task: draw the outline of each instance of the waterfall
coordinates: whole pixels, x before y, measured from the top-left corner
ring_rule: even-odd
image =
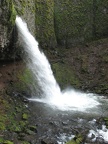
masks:
[[[27,64],[28,68],[32,71],[34,78],[35,79],[38,81],[38,84],[41,88],[41,90],[43,94],[45,97],[49,95],[50,96],[56,95],[60,95],[61,94],[60,89],[54,77],[52,72],[51,67],[46,57],[43,52],[42,53],[39,49],[38,43],[35,39],[30,33],[27,27],[26,23],[24,23],[20,17],[17,17],[16,19],[16,23],[19,33],[20,36],[23,41],[23,44],[24,50],[27,54]]]
[[[25,53],[26,51],[27,57],[27,65],[33,74],[34,80],[36,80],[38,83],[39,87],[40,87],[42,92],[41,94],[41,98],[38,98],[36,97],[32,99],[31,100],[49,104],[51,106],[53,106],[61,110],[73,110],[84,111],[91,108],[96,107],[100,104],[99,103],[97,99],[97,97],[92,94],[88,94],[77,91],[73,89],[69,89],[62,91],[61,90],[58,84],[55,79],[49,63],[44,53],[39,50],[38,42],[35,39],[31,34],[28,29],[26,24],[21,18],[17,16],[16,19],[16,25],[18,30],[19,36],[23,42],[22,45],[24,48]]]

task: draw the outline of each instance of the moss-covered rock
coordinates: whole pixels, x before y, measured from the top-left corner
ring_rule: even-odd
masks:
[[[10,60],[21,57],[21,52],[19,51],[21,51],[19,47],[21,47],[20,44],[20,40],[18,39],[16,29],[14,27],[15,23],[16,15],[18,15],[25,19],[32,34],[35,35],[35,9],[34,0],[30,1],[31,0],[19,0],[21,1],[15,0],[5,0],[2,2],[0,2],[0,10],[1,14],[0,17],[1,21],[0,26],[0,59],[6,60],[6,59]]]
[[[83,136],[79,135],[77,136],[73,139],[67,142],[66,144],[81,144],[83,141]]]
[[[2,138],[0,138],[0,143],[3,143],[4,141],[4,139]]]
[[[63,0],[61,1],[55,1],[55,28],[57,39],[59,44],[65,45],[66,47],[70,45],[79,44],[77,43],[82,42],[86,39],[88,40],[89,39],[92,37],[92,24],[91,17],[92,1],[75,1],[77,2],[70,0],[66,0],[68,1]]]
[[[23,120],[27,120],[28,118],[28,114],[24,113],[23,112],[22,118]]]
[[[20,50],[16,48],[21,47],[19,43],[16,44],[16,40],[18,43],[17,35],[16,31],[13,31],[13,26],[14,28],[16,14],[22,17],[27,22],[30,32],[35,36],[36,36],[40,44],[43,48],[50,47],[56,47],[58,43],[59,44],[62,45],[66,47],[70,46],[70,47],[76,44],[84,42],[93,40],[94,39],[106,37],[108,36],[107,31],[108,27],[107,25],[108,21],[107,14],[108,8],[108,4],[107,0],[102,1],[86,0],[88,1],[82,0],[83,1],[76,0],[78,1],[68,0],[67,1],[63,0],[60,1],[58,0],[9,0],[5,0],[0,3],[0,9],[1,13],[0,17],[1,21],[0,28],[0,59],[11,59],[15,58],[15,54],[17,54],[17,58],[18,58],[20,54]],[[104,59],[107,61],[107,58]]]
[[[55,47],[57,45],[55,33],[54,16],[54,0],[36,0],[35,2],[35,6],[36,12],[35,10],[36,16],[35,14],[36,30],[36,36],[39,42],[42,47]]]
[[[101,1],[95,0],[97,1],[94,0],[94,2],[93,6],[95,14],[94,15],[94,27],[95,25],[94,32],[94,36],[97,38],[107,37],[108,35],[107,31],[108,29],[108,24],[107,26],[108,20],[108,1],[106,0]]]
[[[26,22],[29,29],[31,33],[35,36],[35,4],[34,0],[14,0],[13,3],[14,1],[14,6],[18,16],[21,16],[22,20],[23,18],[25,22]]]
[[[86,45],[74,47],[75,48],[66,49],[62,47],[62,48],[57,49],[57,51],[49,53],[50,56],[49,57],[52,61],[52,67],[53,71],[58,83],[60,84],[60,86],[64,88],[65,87],[70,85],[74,87],[79,89],[88,90],[95,93],[107,95],[108,93],[108,85],[107,83],[108,77],[107,73],[108,69],[107,65],[108,65],[107,59],[108,51],[107,52],[108,44],[108,39],[103,39],[92,42],[86,44]]]
[[[38,90],[38,88],[37,83],[33,77],[32,73],[28,68],[24,67],[23,69],[22,67],[22,70],[17,71],[16,75],[16,79],[18,79],[14,82],[13,86],[12,84],[11,87],[9,87],[10,94],[13,90],[17,89],[16,90],[16,91],[22,93],[23,94],[22,97],[24,95],[28,97],[33,96],[31,95],[35,95]]]
[[[75,73],[72,71],[72,67],[68,65],[68,64],[64,62],[64,63],[59,62],[57,63],[52,64],[52,67],[53,71],[58,83],[59,83],[62,88],[72,85],[71,86],[77,87],[76,88],[80,86],[80,82],[77,78]]]
[[[82,1],[76,0],[78,1],[66,0],[68,1],[63,0],[59,1],[60,0],[55,0],[55,30],[58,43],[67,46],[65,47],[70,46],[83,42],[92,40],[98,38],[103,38],[104,36],[108,36],[106,33],[107,33],[108,26],[107,25],[108,20],[107,15],[108,7],[107,9],[108,4],[107,0],[102,1],[88,0],[87,1],[83,0]]]
[[[5,144],[14,144],[12,141],[6,140],[2,143]]]
[[[5,59],[10,57],[11,54],[12,56],[12,50],[10,55],[9,51],[9,46],[10,42],[12,39],[12,33],[15,22],[16,14],[15,8],[14,10],[13,0],[5,0],[1,2],[0,3],[0,10],[1,12],[0,17],[1,21],[0,26],[0,59]]]

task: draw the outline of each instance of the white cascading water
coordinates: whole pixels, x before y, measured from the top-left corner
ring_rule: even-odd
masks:
[[[26,53],[27,53],[27,57],[28,61],[27,64],[28,68],[32,71],[34,77],[38,82],[39,87],[41,88],[42,92],[41,98],[34,97],[31,100],[40,102],[45,103],[51,106],[61,110],[72,110],[85,111],[88,109],[96,107],[100,104],[99,103],[97,99],[97,97],[92,94],[88,94],[77,91],[73,89],[68,89],[62,92],[54,77],[49,63],[46,57],[43,52],[40,52],[38,45],[38,43],[29,31],[25,22],[23,22],[21,18],[17,16],[16,19],[16,25],[18,29],[19,36],[20,36],[23,42],[23,46]]]

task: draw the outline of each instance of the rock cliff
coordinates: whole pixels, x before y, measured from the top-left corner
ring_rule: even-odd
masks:
[[[108,10],[108,1],[106,0],[100,1],[92,0],[88,1],[82,0],[83,1],[66,0],[68,1],[63,0],[59,1],[59,0],[16,0],[5,0],[0,2],[0,17],[1,21],[0,26],[0,58],[3,59],[12,58],[13,53],[9,54],[10,48],[12,52],[13,50],[12,46],[13,47],[15,47],[14,42],[16,39],[16,31],[13,31],[14,27],[15,19],[16,14],[22,17],[27,22],[29,29],[33,35],[37,38],[41,46],[41,47],[45,48],[48,47],[53,48],[57,46],[58,44],[63,46],[66,47],[71,47],[79,43],[83,43],[87,41],[91,41],[96,39],[103,38],[108,36],[108,24],[107,26],[108,20],[108,16],[107,18]]]
[[[18,39],[17,32],[15,26],[15,21],[16,15],[20,16],[26,21],[30,31],[36,38],[43,49],[46,50],[49,58],[51,57],[51,61],[56,61],[56,63],[52,64],[53,69],[58,81],[61,86],[70,84],[78,88],[82,87],[91,89],[98,93],[108,93],[107,89],[107,85],[106,81],[108,80],[107,73],[108,53],[107,49],[108,45],[108,39],[102,39],[108,37],[108,0],[81,0],[83,1],[77,0],[4,0],[0,2],[0,60],[10,60],[20,58],[21,53],[22,51],[20,43],[20,39]],[[94,43],[86,44],[93,41],[97,43],[94,47]],[[78,47],[79,44],[83,45],[82,47]],[[58,59],[60,64],[57,63]],[[68,72],[68,77],[66,76]]]
[[[0,22],[1,20],[0,27],[0,59],[4,59],[8,56],[9,58],[9,48],[8,48],[10,43],[12,39],[12,35],[13,27],[15,20],[15,16],[16,14],[13,3],[11,0],[6,1],[8,0],[2,0],[4,1],[0,1]]]

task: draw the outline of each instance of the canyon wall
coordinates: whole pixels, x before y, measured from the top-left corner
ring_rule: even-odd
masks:
[[[96,40],[97,39],[104,38],[108,36],[108,1],[106,0],[96,1],[98,0],[86,0],[88,1],[82,0],[83,1],[77,0],[66,0],[68,1],[63,0],[59,1],[60,0],[5,0],[0,2],[0,17],[1,21],[0,26],[0,59],[4,59],[7,58],[11,59],[14,52],[12,54],[13,48],[13,47],[17,46],[13,44],[16,43],[17,40],[16,36],[17,38],[16,32],[14,28],[15,20],[15,16],[18,15],[20,16],[26,21],[30,31],[36,37],[39,42],[40,46],[43,48],[54,48],[58,45],[65,47],[71,47],[80,43],[84,43],[90,41]],[[11,50],[11,54],[9,54],[10,49]]]
[[[108,66],[107,68],[108,58],[108,13],[108,0],[81,0],[83,1],[77,0],[2,0],[0,3],[0,60],[8,60],[19,59],[21,58],[21,54],[23,50],[18,37],[17,31],[15,25],[15,21],[16,15],[21,16],[21,18],[25,20],[31,33],[35,36],[38,41],[41,48],[45,51],[49,58],[52,62],[52,67],[56,77],[61,86],[63,85],[67,86],[69,84],[75,87],[84,89],[88,88],[98,93],[108,93],[107,89],[108,89],[107,83],[108,79],[107,74]],[[80,47],[77,45],[83,45]],[[95,41],[97,43],[94,45]]]

